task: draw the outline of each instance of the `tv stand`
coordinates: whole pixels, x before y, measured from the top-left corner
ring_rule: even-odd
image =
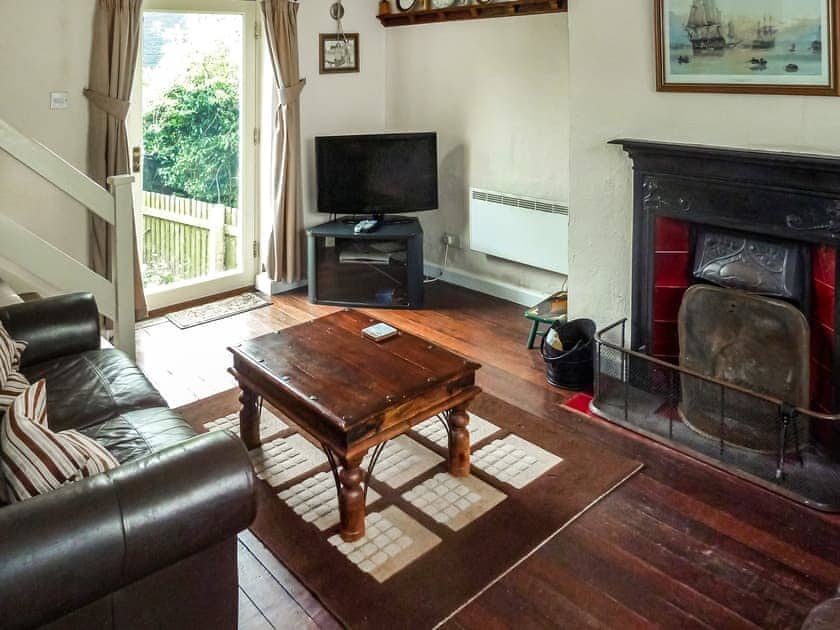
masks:
[[[354,215],[342,217],[336,220],[338,222],[355,225],[360,221],[366,219],[379,220],[381,225],[409,224],[418,221],[414,218],[410,217],[396,217],[388,215],[380,215],[374,214],[369,216],[359,215]]]
[[[421,308],[423,303],[423,231],[417,218],[401,217],[395,221],[386,219],[374,232],[354,233],[354,228],[359,219],[340,219],[308,229],[308,284],[309,300],[313,303],[356,307]]]

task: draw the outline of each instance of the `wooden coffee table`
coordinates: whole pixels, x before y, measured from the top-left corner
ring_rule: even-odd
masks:
[[[356,311],[344,310],[322,318],[248,341],[230,349],[234,357],[231,371],[241,387],[240,429],[243,441],[250,450],[260,445],[258,400],[261,396],[322,445],[334,474],[339,501],[342,538],[348,542],[360,539],[365,533],[365,495],[369,478],[385,442],[408,431],[414,425],[436,416],[445,424],[449,435],[448,469],[453,476],[468,476],[470,471],[470,451],[467,406],[481,390],[475,384],[475,372],[480,366],[421,338],[405,333],[379,343],[364,338],[360,331],[376,321]],[[365,476],[361,468],[363,457],[374,448]]]

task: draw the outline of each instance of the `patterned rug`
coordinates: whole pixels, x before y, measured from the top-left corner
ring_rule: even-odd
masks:
[[[281,415],[267,406],[262,410],[262,447],[250,452],[258,482],[258,515],[251,529],[347,628],[429,628],[442,624],[642,467],[638,464],[549,421],[531,415],[488,394],[480,394],[471,407],[472,476],[456,479],[445,472],[446,432],[438,419],[430,419],[387,444],[374,470],[367,496],[366,536],[357,542],[346,543],[339,537],[336,489],[323,452]],[[198,430],[228,430],[238,433],[236,390],[179,409]]]
[[[185,329],[271,305],[271,300],[257,293],[247,292],[239,295],[192,307],[168,314],[165,317],[180,329]]]

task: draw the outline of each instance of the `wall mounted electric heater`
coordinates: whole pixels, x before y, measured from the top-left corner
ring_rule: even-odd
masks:
[[[568,274],[568,237],[569,211],[566,205],[534,198],[474,188],[470,188],[469,215],[469,245],[472,250],[523,264],[564,274]]]

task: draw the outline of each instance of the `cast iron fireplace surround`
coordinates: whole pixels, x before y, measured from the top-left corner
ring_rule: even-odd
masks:
[[[625,346],[624,325],[621,321],[598,332],[594,411],[628,428],[636,430],[811,506],[840,512],[840,414],[836,414],[840,381],[840,337],[837,332],[840,297],[837,257],[840,244],[840,158],[621,139],[610,143],[621,145],[634,161],[634,188],[632,320],[629,343]],[[744,291],[773,296],[804,315],[806,342],[793,358],[810,381],[810,395],[801,400],[786,400],[783,392],[760,394],[760,380],[742,387],[683,366],[677,324],[682,326],[686,292],[699,282],[728,287],[723,298],[730,307]],[[754,408],[761,430],[778,437],[776,453],[739,444],[732,432],[739,422],[738,405]],[[702,400],[718,402],[712,434],[691,430],[684,413],[686,384],[708,392]],[[723,263],[720,277],[707,278],[704,272],[707,257]],[[790,275],[775,268],[782,258],[793,263]],[[767,271],[781,271],[777,278],[757,277]],[[725,316],[724,311],[712,309],[708,316]],[[777,323],[761,320],[756,325]]]
[[[654,315],[655,238],[656,220],[661,217],[698,224],[715,226],[806,243],[840,247],[840,158],[824,156],[665,143],[630,139],[618,139],[610,142],[622,146],[634,161],[633,278],[631,347],[653,353]],[[840,372],[840,335],[835,331],[831,338],[831,399],[825,411],[836,411],[838,376]],[[840,292],[836,292],[831,306],[833,323],[840,312]],[[835,265],[831,286],[837,286],[838,270]]]

